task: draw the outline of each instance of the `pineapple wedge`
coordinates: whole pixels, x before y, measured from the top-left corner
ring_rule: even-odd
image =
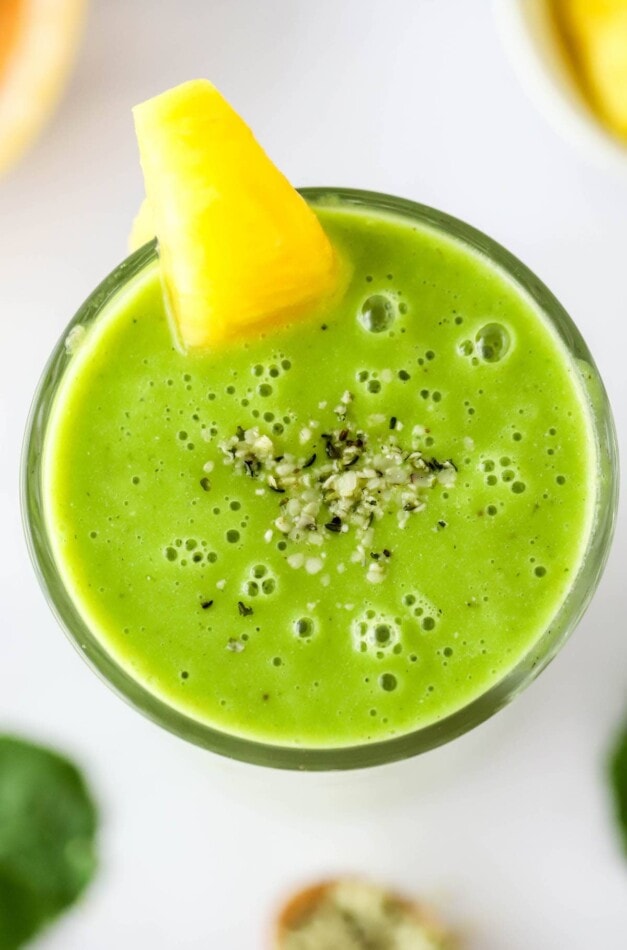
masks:
[[[627,0],[551,0],[556,25],[563,38],[568,53],[583,91],[601,120],[622,138],[627,138]]]
[[[133,109],[148,204],[136,221],[134,241],[146,239],[151,218],[159,244],[160,261],[167,301],[184,349],[212,348],[259,327],[277,325],[311,309],[334,291],[337,281],[336,255],[315,214],[263,151],[244,122],[208,80],[190,81],[143,103]]]

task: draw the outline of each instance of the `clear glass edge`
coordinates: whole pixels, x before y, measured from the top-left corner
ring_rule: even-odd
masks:
[[[525,657],[504,678],[472,702],[443,719],[399,737],[366,744],[338,748],[278,746],[223,733],[176,710],[138,683],[106,653],[104,648],[79,615],[59,575],[46,535],[41,494],[41,457],[47,416],[58,384],[69,358],[66,348],[67,335],[76,325],[89,325],[125,282],[129,281],[156,257],[156,241],[145,244],[114,269],[84,302],[62,334],[42,374],[30,408],[22,451],[20,489],[22,518],[29,554],[41,587],[55,617],[73,645],[104,682],[133,707],[165,729],[205,749],[251,764],[284,769],[317,771],[357,769],[378,766],[429,751],[473,729],[504,707],[548,666],[581,619],[597,587],[606,563],[615,527],[618,499],[618,452],[615,428],[607,394],[593,359],[577,327],[552,293],[522,262],[491,238],[457,218],[416,202],[384,194],[341,187],[308,187],[299,190],[311,204],[340,203],[412,218],[446,233],[489,258],[532,297],[535,303],[556,330],[574,359],[584,361],[593,372],[596,390],[590,401],[600,465],[600,482],[594,522],[585,556],[571,591],[550,626]]]

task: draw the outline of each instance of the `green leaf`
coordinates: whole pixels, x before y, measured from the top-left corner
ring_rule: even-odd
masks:
[[[625,852],[627,855],[627,726],[625,726],[616,743],[612,752],[610,762],[610,776],[615,806],[615,810]]]
[[[22,885],[15,882],[7,875],[0,873],[0,949],[5,950],[16,950],[37,933],[46,921],[41,916],[41,910],[36,896],[28,889]]]
[[[8,950],[19,947],[45,925],[75,901],[90,881],[95,871],[95,837],[97,825],[97,811],[81,773],[70,761],[51,751],[11,736],[0,736],[0,948]]]

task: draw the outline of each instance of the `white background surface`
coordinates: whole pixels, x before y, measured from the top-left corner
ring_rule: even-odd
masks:
[[[519,86],[501,48],[487,0],[94,0],[77,70],[55,122],[17,170],[0,182],[0,527],[0,728],[12,728],[65,748],[86,766],[104,811],[101,873],[80,907],[40,942],[42,950],[176,949],[263,950],[272,909],[293,885],[341,870],[371,874],[429,898],[464,932],[471,950],[618,950],[627,946],[627,863],[620,856],[604,779],[604,760],[612,732],[627,707],[627,585],[624,574],[627,534],[623,510],[608,570],[588,615],[555,663],[515,704],[468,737],[421,759],[368,774],[325,777],[274,773],[224,762],[159,730],[123,704],[98,681],[55,626],[27,559],[18,510],[18,456],[29,401],[50,349],[81,300],[125,253],[126,235],[142,193],[129,107],[143,98],[194,75],[209,75],[250,122],[271,155],[295,183],[361,186],[415,198],[466,219],[507,245],[548,283],[577,321],[598,362],[615,409],[620,441],[627,435],[626,373],[627,178],[593,169],[544,122]]]

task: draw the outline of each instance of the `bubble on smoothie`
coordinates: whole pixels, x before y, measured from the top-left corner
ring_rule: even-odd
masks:
[[[400,643],[400,628],[396,621],[382,613],[369,611],[353,621],[352,627],[353,645],[356,650],[363,653],[367,652],[380,658],[393,651],[394,647]],[[374,613],[369,618],[368,613]]]
[[[171,546],[167,546],[164,550],[164,555],[167,560],[172,562],[176,561],[178,557],[178,553],[175,547]]]
[[[386,692],[390,692],[394,691],[397,687],[398,683],[397,678],[394,674],[390,673],[385,673],[380,676],[378,681],[381,689]]]
[[[398,371],[398,377],[401,381],[405,382],[410,380],[411,377],[409,372],[404,369],[402,369]]]
[[[546,568],[541,565],[539,565],[534,568],[534,573],[536,577],[541,578],[545,576],[547,572]]]
[[[501,474],[501,478],[505,483],[510,482],[514,480],[515,476],[515,472],[510,469],[505,469]]]
[[[556,478],[556,483],[561,486],[565,484],[566,482],[566,477],[563,475],[557,475]]]
[[[459,353],[464,356],[471,356],[474,350],[474,346],[471,340],[466,339],[458,343],[457,349]]]
[[[302,617],[293,622],[293,632],[296,637],[306,639],[310,638],[314,632],[314,624],[312,619],[308,617]]]
[[[397,309],[396,303],[388,294],[377,293],[370,296],[364,301],[358,315],[359,322],[366,331],[373,333],[379,333],[390,329],[395,320]]]
[[[477,333],[475,338],[476,342],[476,350],[480,358],[487,363],[497,363],[505,357],[510,348],[510,336],[508,331],[502,324],[496,323],[490,323],[483,326]]]
[[[261,595],[270,596],[275,592],[277,584],[276,577],[272,575],[269,568],[263,564],[255,564],[248,568],[248,578],[243,581],[242,590],[250,596],[257,596]]]
[[[425,596],[418,591],[410,591],[405,594],[402,599],[402,603],[410,617],[412,617],[419,621],[421,628],[426,631],[434,629],[436,625],[438,610]]]
[[[511,489],[514,494],[521,494],[525,492],[526,488],[526,484],[521,481],[514,481],[511,486]]]
[[[279,667],[283,665],[283,661],[281,657],[277,656],[275,656],[272,660],[272,665],[276,667]]]
[[[262,383],[257,387],[257,391],[260,396],[266,398],[270,396],[273,392],[273,388],[271,384],[267,383]]]
[[[375,394],[380,392],[381,388],[381,382],[376,379],[372,379],[367,383],[367,387],[368,392]]]
[[[240,532],[235,529],[229,529],[226,533],[225,537],[228,543],[237,543],[240,538]]]

